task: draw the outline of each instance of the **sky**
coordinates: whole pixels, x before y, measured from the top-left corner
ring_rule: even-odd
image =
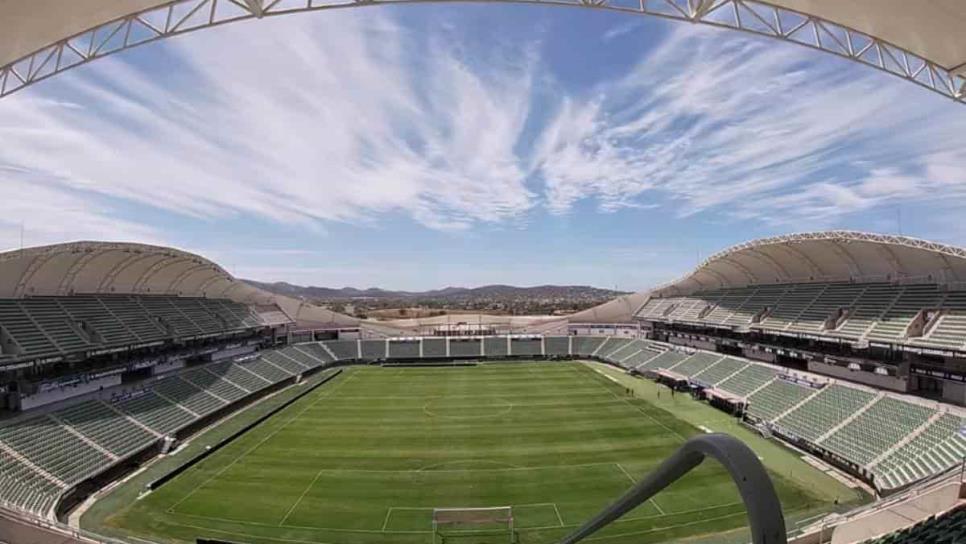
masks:
[[[77,240],[133,241],[178,247],[211,258],[239,277],[320,286],[421,290],[448,286],[572,284],[638,291],[672,280],[722,248],[756,238],[803,231],[849,229],[902,234],[966,246],[966,144],[966,108],[897,78],[825,53],[732,31],[619,13],[525,5],[428,4],[371,7],[298,14],[230,24],[152,43],[84,65],[0,100],[0,250]]]

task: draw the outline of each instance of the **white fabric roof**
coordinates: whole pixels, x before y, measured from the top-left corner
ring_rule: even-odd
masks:
[[[765,0],[756,3],[792,10],[872,36],[915,54],[947,70],[966,69],[966,2],[958,0]],[[57,43],[101,25],[152,9],[173,4],[178,6],[177,17],[200,10],[201,18],[213,3],[209,0],[202,5],[196,0],[23,0],[0,0],[0,66],[4,66]],[[220,9],[230,8],[251,17],[253,13],[271,15],[295,9],[315,8],[353,4],[347,0],[305,0],[300,8],[293,8],[294,3],[282,3],[265,0],[219,0]],[[664,0],[667,10],[657,5],[662,0],[653,0],[650,11],[667,13],[676,18],[686,18],[695,16],[674,13],[681,1]],[[720,5],[723,0],[696,0],[687,2],[700,11],[702,4],[712,8]],[[605,1],[601,7],[609,7]]]
[[[887,281],[956,284],[966,282],[966,249],[913,238],[848,231],[830,231],[795,234],[757,240],[734,246],[712,256],[685,277],[654,290],[653,294],[664,296],[683,295],[710,289],[751,285],[827,281]]]
[[[353,326],[359,321],[292,298],[269,293],[236,279],[218,265],[203,257],[176,249],[142,244],[82,241],[0,253],[0,298],[19,298],[27,296],[52,295],[62,296],[77,293],[98,293],[155,294],[223,298],[246,304],[275,304],[293,319],[320,323]]]

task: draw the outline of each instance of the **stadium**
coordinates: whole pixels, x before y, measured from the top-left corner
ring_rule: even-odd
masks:
[[[362,544],[612,542],[966,544],[966,249],[911,237],[828,229],[757,239],[721,250],[678,279],[564,316],[463,316],[455,327],[446,317],[366,320],[252,286],[204,255],[158,245],[105,241],[74,241],[5,251],[0,260],[0,542],[122,543],[196,542]],[[917,5],[904,2],[664,0],[652,2],[575,2],[585,8],[625,11],[745,31],[851,59],[942,95],[954,109],[966,102],[966,7],[953,0]],[[241,20],[378,2],[188,0],[69,3],[35,0],[0,4],[0,96],[32,92],[30,86],[74,67],[162,38]]]

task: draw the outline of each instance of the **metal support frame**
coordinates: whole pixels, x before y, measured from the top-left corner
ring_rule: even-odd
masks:
[[[772,5],[765,0],[478,0],[489,2],[541,4],[592,8],[647,15],[737,30],[799,44],[858,62],[906,80],[966,105],[966,72],[963,67],[945,68],[914,53],[875,37],[812,15]],[[60,40],[0,68],[0,98],[68,69],[129,48],[163,38],[231,22],[306,11],[385,4],[418,3],[428,0],[174,0],[159,7],[133,13]],[[450,2],[467,0],[435,0]]]
[[[714,433],[691,438],[686,442],[668,459],[619,499],[561,541],[561,544],[574,544],[583,540],[651,498],[698,466],[708,457],[712,457],[721,463],[731,476],[738,488],[747,511],[753,544],[787,544],[785,524],[780,502],[770,478],[754,452],[742,442],[728,434]]]

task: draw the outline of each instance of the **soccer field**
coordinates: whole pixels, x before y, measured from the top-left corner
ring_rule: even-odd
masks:
[[[513,506],[518,543],[555,542],[620,495],[698,430],[647,402],[627,395],[625,390],[581,363],[509,363],[447,368],[351,368],[156,491],[135,502],[107,521],[113,527],[151,539],[192,541],[199,536],[242,542],[392,543],[432,543],[432,508]],[[735,529],[747,525],[743,507],[729,476],[711,460],[597,536],[614,543],[662,542]],[[805,511],[821,506],[818,498],[777,475],[774,479],[786,511]],[[456,537],[446,542],[506,543],[506,532]]]

